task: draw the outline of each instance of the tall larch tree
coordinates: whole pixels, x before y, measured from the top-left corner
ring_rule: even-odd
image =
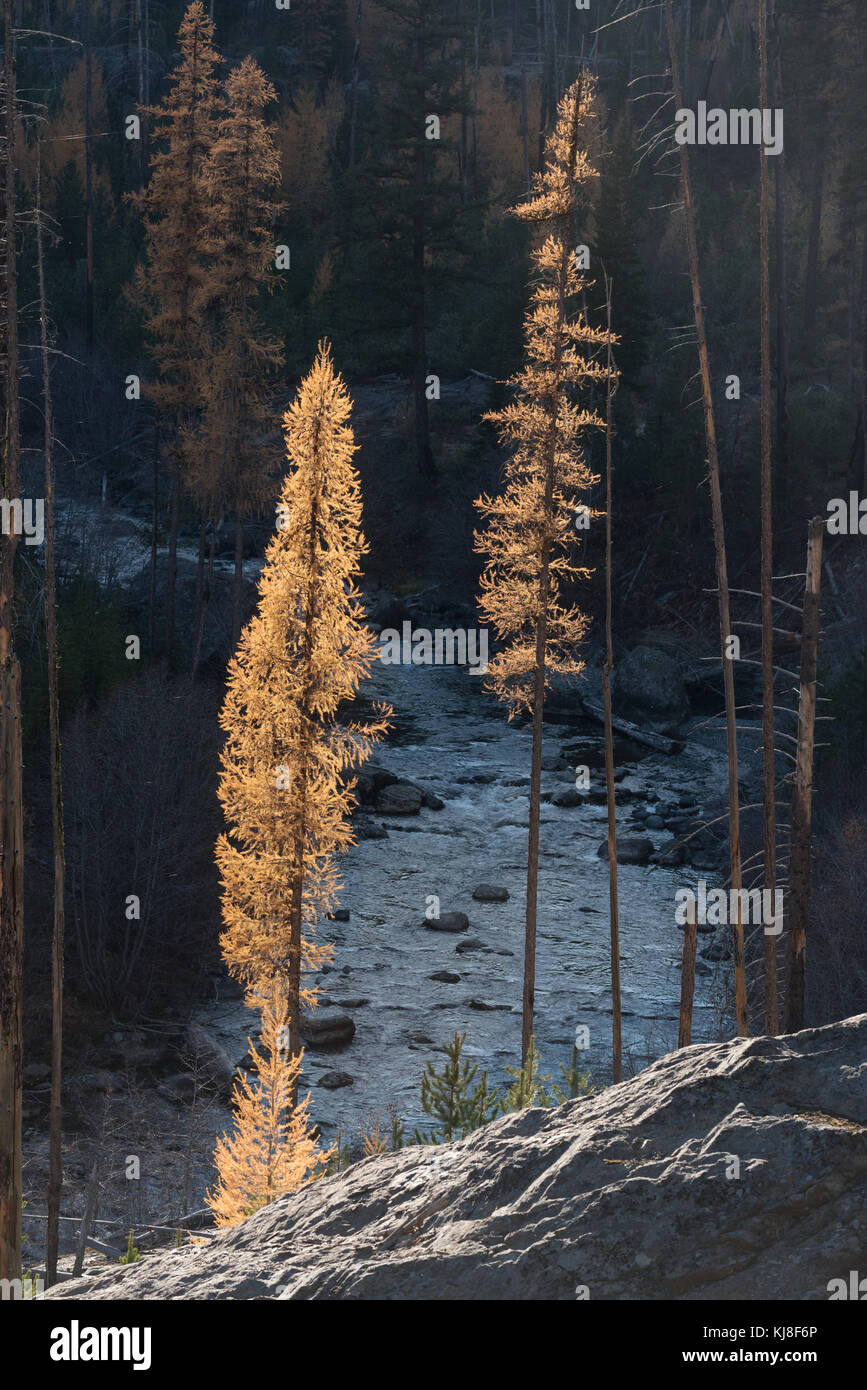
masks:
[[[246,984],[251,1003],[268,1002],[276,982],[286,983],[291,1058],[300,1054],[300,1008],[315,1003],[315,991],[303,984],[303,971],[317,969],[331,949],[315,942],[316,924],[336,908],[341,883],[336,856],[354,843],[348,816],[354,803],[352,768],[362,762],[385,730],[390,709],[378,705],[368,723],[337,722],[339,704],[354,697],[376,654],[356,584],[366,546],[361,528],[361,488],[352,462],[356,447],[349,421],[351,402],[342,379],[335,373],[328,345],[323,343],[284,420],[289,468],[278,505],[278,528],[268,547],[259,586],[259,609],[245,629],[230,668],[220,723],[226,734],[219,793],[230,831],[217,842],[224,919],[223,950],[228,967]]]
[[[198,303],[210,336],[209,352],[200,359],[197,380],[202,412],[201,426],[189,442],[191,486],[215,526],[227,516],[236,519],[234,639],[239,638],[242,620],[244,516],[262,513],[276,493],[276,467],[269,467],[263,441],[274,427],[267,396],[267,380],[283,359],[279,341],[264,330],[255,306],[275,274],[274,222],[279,212],[280,156],[263,114],[277,94],[257,64],[249,57],[229,75],[227,86],[228,109],[220,123],[204,177],[210,219],[205,244],[208,272]]]
[[[499,425],[502,441],[511,450],[505,465],[505,490],[497,499],[482,495],[476,505],[488,526],[476,536],[476,549],[487,558],[481,581],[480,609],[504,645],[488,665],[488,685],[513,713],[525,710],[533,716],[522,1030],[522,1056],[526,1060],[533,1030],[543,714],[545,690],[551,676],[577,676],[585,665],[576,654],[588,620],[565,596],[565,585],[589,574],[573,560],[577,501],[596,481],[585,460],[581,441],[588,431],[605,427],[602,417],[577,403],[574,388],[608,380],[608,368],[587,355],[615,340],[606,330],[592,327],[574,303],[588,282],[576,265],[572,224],[578,191],[595,175],[582,145],[582,130],[593,112],[594,84],[584,72],[560,101],[556,128],[547,143],[545,170],[536,177],[533,198],[513,209],[518,217],[536,227],[539,241],[531,256],[537,273],[525,321],[525,357],[523,369],[511,380],[517,394],[515,402],[486,416]]]
[[[300,1101],[295,1100],[303,1053],[292,1056],[289,1051],[289,1029],[286,1002],[278,987],[273,1000],[262,1010],[261,1053],[249,1038],[250,1055],[257,1073],[253,1081],[243,1076],[236,1081],[232,1101],[235,1118],[234,1132],[218,1139],[215,1156],[218,1178],[217,1186],[205,1196],[219,1228],[233,1227],[267,1204],[323,1174],[330,1152],[321,1150],[309,1124],[309,1093]]]
[[[218,69],[221,59],[213,43],[215,29],[200,0],[192,0],[179,31],[181,61],[170,79],[170,90],[161,105],[151,109],[153,145],[148,186],[133,198],[144,214],[146,256],[137,273],[136,288],[145,309],[145,322],[151,354],[159,375],[146,388],[164,416],[173,421],[174,437],[170,445],[171,483],[169,550],[166,599],[165,658],[171,660],[174,636],[178,524],[184,461],[182,445],[197,397],[197,372],[203,350],[204,325],[200,310],[207,271],[203,258],[208,212],[203,171],[214,142],[221,103]]]

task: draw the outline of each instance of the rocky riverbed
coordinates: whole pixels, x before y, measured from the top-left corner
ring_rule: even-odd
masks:
[[[313,1095],[313,1113],[327,1138],[351,1135],[394,1107],[410,1128],[420,1122],[419,1085],[424,1065],[456,1031],[467,1033],[465,1053],[501,1085],[520,1050],[530,728],[507,722],[478,679],[457,667],[379,666],[373,678],[374,695],[390,700],[396,711],[395,731],[361,789],[374,799],[358,818],[359,842],[346,858],[342,906],[349,919],[326,924],[335,946],[334,963],[319,978],[324,994],[308,1044],[304,1073]],[[581,1024],[590,1038],[581,1060],[598,1084],[610,1076],[611,1021],[607,861],[599,853],[607,832],[600,728],[577,720],[549,725],[545,736],[535,1032],[544,1070],[559,1078]],[[704,794],[716,796],[724,780],[719,750],[692,742],[671,758],[619,740],[618,822],[628,850],[619,873],[625,1073],[639,1070],[675,1043],[682,935],[675,922],[675,890],[694,879],[698,869],[647,861],[673,844],[672,826],[687,823],[701,811]],[[242,1063],[256,1018],[237,1000],[218,997],[197,1019],[236,1064]],[[699,959],[694,1037],[709,1037],[714,1023],[713,965]],[[577,765],[590,766],[590,790],[575,795]]]

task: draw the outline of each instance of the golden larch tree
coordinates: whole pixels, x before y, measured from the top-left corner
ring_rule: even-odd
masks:
[[[355,842],[348,817],[355,802],[351,769],[362,762],[385,731],[390,708],[377,706],[368,722],[337,722],[339,704],[353,699],[376,654],[356,583],[366,546],[361,528],[361,488],[352,460],[357,447],[349,423],[351,401],[341,377],[334,372],[329,346],[321,344],[313,367],[283,419],[289,465],[278,506],[278,527],[269,545],[260,581],[258,610],[244,631],[229,670],[221,723],[226,734],[219,795],[231,831],[218,841],[217,858],[222,880],[223,950],[227,965],[246,986],[251,1003],[269,999],[275,981],[286,981],[291,1057],[300,1053],[300,1009],[315,1003],[315,991],[302,984],[302,971],[318,969],[332,949],[314,941],[316,923],[335,909],[341,884],[336,856]]]
[[[593,115],[594,83],[583,73],[561,99],[555,130],[547,141],[545,169],[536,177],[532,199],[514,209],[516,216],[538,228],[538,242],[531,256],[537,273],[525,319],[525,355],[523,369],[509,382],[516,389],[516,401],[486,416],[498,424],[502,441],[509,448],[503,493],[498,497],[480,496],[476,504],[487,525],[476,537],[476,549],[487,558],[481,581],[480,609],[504,646],[489,663],[487,684],[513,713],[526,710],[533,718],[522,1030],[522,1057],[527,1058],[533,1027],[543,711],[545,690],[551,676],[577,676],[585,665],[575,654],[588,625],[584,614],[568,602],[564,586],[589,574],[573,559],[578,501],[596,481],[584,457],[581,440],[589,429],[604,428],[604,419],[575,400],[575,387],[608,380],[608,368],[587,354],[609,344],[609,331],[593,328],[572,304],[588,283],[578,266],[571,235],[578,190],[596,175],[581,144],[582,131]]]
[[[235,1122],[233,1133],[219,1137],[214,1155],[218,1176],[216,1187],[206,1194],[206,1202],[213,1212],[217,1227],[232,1227],[279,1197],[294,1192],[323,1173],[331,1153],[320,1149],[309,1122],[310,1095],[297,1103],[295,1098],[303,1053],[293,1056],[289,1052],[288,1013],[285,1000],[277,989],[274,999],[262,1010],[261,1053],[248,1037],[250,1055],[256,1071],[255,1080],[243,1075],[236,1080],[232,1098]]]
[[[281,175],[280,157],[264,117],[265,107],[276,99],[276,92],[256,63],[249,57],[230,73],[227,84],[228,109],[220,123],[203,177],[210,218],[204,246],[208,270],[199,299],[199,311],[208,324],[209,347],[198,363],[198,394],[202,410],[201,424],[189,440],[190,477],[194,492],[213,525],[232,515],[236,522],[234,640],[240,636],[243,581],[243,518],[250,513],[262,513],[276,491],[275,471],[267,465],[263,442],[274,426],[267,396],[267,380],[283,359],[279,341],[263,329],[255,303],[268,288],[275,271],[274,222],[282,207],[277,200]]]
[[[144,214],[145,260],[136,273],[135,295],[143,307],[150,352],[158,376],[145,387],[162,412],[174,421],[175,432],[169,454],[172,473],[165,643],[166,657],[170,659],[173,646],[180,490],[184,466],[182,445],[197,398],[197,375],[204,348],[201,302],[208,273],[203,258],[207,221],[204,168],[214,140],[222,103],[217,72],[221,59],[213,44],[214,26],[199,0],[193,0],[186,11],[179,33],[181,60],[170,79],[170,89],[163,102],[147,111],[153,122],[149,181],[145,189],[131,196]]]

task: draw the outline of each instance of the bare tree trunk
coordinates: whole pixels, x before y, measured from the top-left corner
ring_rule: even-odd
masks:
[[[803,327],[805,332],[811,332],[815,329],[817,314],[818,292],[818,272],[824,180],[824,162],[820,155],[815,159],[811,201],[811,206],[805,276],[804,311]]]
[[[775,156],[775,227],[777,278],[776,370],[777,378],[776,407],[776,481],[778,495],[785,496],[788,468],[788,285],[786,233],[785,149]],[[779,23],[775,0],[771,0],[772,5],[771,28],[773,50],[774,106],[782,109],[782,79]]]
[[[436,471],[430,440],[430,427],[426,386],[427,362],[426,313],[426,287],[425,156],[425,142],[423,137],[417,140],[414,163],[414,190],[415,202],[412,219],[413,282],[411,308],[411,329],[412,335],[414,423],[416,466],[422,477],[433,478]],[[424,40],[420,33],[416,40],[416,75],[421,76],[424,71]]]
[[[79,1232],[73,1270],[75,1276],[82,1274],[84,1258],[90,1232],[96,1217],[98,1199],[99,1177],[99,1157],[98,1154],[93,1163],[87,1190],[85,1208]]]
[[[178,462],[173,461],[171,470],[170,499],[170,526],[166,594],[165,639],[164,652],[164,666],[166,673],[171,670],[173,659],[176,601],[177,553],[180,499],[180,481]]]
[[[735,975],[737,1031],[740,1036],[748,1035],[748,1023],[744,939],[740,890],[742,886],[736,717],[733,671],[727,648],[731,628],[728,578],[718,452],[704,313],[700,285],[695,213],[689,166],[688,147],[683,143],[679,149],[691,286],[701,374],[719,604],[720,632],[726,715],[730,838],[730,886],[737,894],[736,920],[733,926],[733,951]],[[672,0],[664,0],[675,107],[681,110],[683,101],[679,72]]]
[[[159,427],[158,420],[154,419],[154,441],[152,499],[152,532],[150,562],[149,615],[148,650],[149,660],[154,661],[156,650],[156,582],[157,560],[157,543],[159,508]]]
[[[359,80],[362,25],[362,0],[356,0],[355,13],[355,21],[351,87],[349,144],[348,149],[348,168],[353,168],[355,164]]]
[[[37,144],[36,223],[43,391],[45,472],[45,541],[46,545],[44,610],[45,614],[49,702],[54,892],[52,955],[52,1060],[49,1120],[50,1166],[47,1197],[46,1282],[48,1286],[56,1282],[62,1178],[62,1040],[65,919],[64,910],[65,860],[62,794],[55,561],[53,438],[53,423],[47,314],[44,275],[44,256],[41,199],[41,143]]]
[[[93,289],[94,258],[93,247],[93,159],[92,136],[92,58],[90,36],[89,0],[82,0],[85,58],[85,99],[84,106],[85,128],[85,219],[86,253],[85,324],[85,339],[88,350],[92,349],[94,334]]]
[[[0,536],[0,1278],[16,1279],[21,1277],[22,1225],[22,1089],[23,849],[20,667],[14,651],[14,566],[17,538],[12,526],[8,537]],[[2,385],[4,441],[2,491],[8,499],[19,497],[20,430],[19,426],[15,155],[17,102],[12,0],[3,0],[5,37],[4,100],[5,144],[3,170],[5,257],[5,372]]]
[[[522,70],[522,129],[524,164],[525,186],[528,196],[531,191],[531,177],[529,155],[529,140],[527,75],[525,66]]]
[[[194,631],[194,649],[191,675],[194,682],[196,676],[201,646],[204,617],[205,591],[205,560],[206,522],[202,517],[200,524],[199,546],[197,560]]]
[[[820,597],[822,546],[825,521],[821,516],[810,521],[807,554],[806,579],[803,619],[797,754],[791,816],[790,883],[790,915],[791,925],[786,1018],[786,1032],[798,1031],[804,1024],[806,935],[809,915],[810,888],[811,812],[817,659],[820,621]]]
[[[678,1049],[690,1046],[694,995],[695,971],[697,940],[696,908],[694,902],[687,905],[687,919],[684,930],[684,938],[682,952],[680,1009],[679,1014]]]
[[[239,514],[236,519],[235,536],[234,602],[233,611],[233,646],[237,646],[241,634],[242,620],[244,573],[243,569],[244,551],[244,524],[243,519]]]
[[[769,901],[773,902],[777,876],[776,853],[776,769],[774,703],[773,604],[773,513],[771,435],[771,368],[768,156],[760,145],[759,152],[761,189],[760,202],[761,321],[761,591],[762,635],[763,837],[764,887],[771,895]],[[777,937],[765,931],[764,942],[765,970],[765,1032],[774,1037],[778,1030]],[[762,110],[768,109],[767,0],[759,0],[760,105]]]
[[[614,391],[611,340],[611,298],[612,282],[605,275],[608,341],[607,348],[606,474],[606,559],[605,563],[606,609],[605,629],[606,653],[602,668],[602,686],[605,727],[605,754],[607,801],[610,932],[610,964],[612,999],[612,1076],[615,1084],[622,1080],[622,1041],[617,844],[612,715],[610,682],[613,665],[612,613],[612,406]]]
[[[202,580],[202,600],[198,620],[192,666],[192,680],[196,679],[201,658],[205,618],[213,586],[214,574],[214,559],[216,524],[213,518],[210,524],[210,534],[207,576],[203,575]]]

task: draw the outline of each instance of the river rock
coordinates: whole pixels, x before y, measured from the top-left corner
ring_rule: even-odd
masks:
[[[689,714],[689,701],[686,688],[684,667],[675,657],[657,647],[639,645],[617,662],[612,679],[612,697],[615,711],[638,724],[644,721],[666,726],[679,726]]]
[[[586,804],[588,797],[588,793],[583,793],[573,786],[568,786],[552,794],[551,800],[552,804],[559,807],[576,807]]]
[[[187,1031],[185,1049],[193,1065],[198,1068],[203,1079],[215,1087],[222,1097],[226,1098],[232,1093],[235,1077],[235,1067],[228,1054],[219,1042],[199,1022],[192,1022]]]
[[[423,924],[425,928],[429,930],[450,933],[462,933],[468,930],[469,924],[468,916],[461,912],[446,912],[434,918],[425,918]]]
[[[647,865],[654,851],[653,841],[644,837],[626,837],[617,839],[617,859],[619,864],[626,865]],[[608,860],[608,844],[606,839],[599,847],[597,851],[597,857]]]
[[[343,1088],[354,1084],[354,1078],[349,1074],[343,1071],[328,1071],[319,1078],[317,1085],[329,1090],[334,1090]]]
[[[442,970],[436,972],[428,977],[433,981],[452,984],[460,982],[461,976],[457,973],[446,970]]]
[[[356,777],[356,795],[361,803],[367,805],[372,804],[376,799],[377,794],[384,788],[398,782],[398,777],[394,774],[376,764],[367,763],[358,770]]]
[[[353,1038],[356,1031],[354,1021],[346,1014],[337,1009],[324,1008],[312,1014],[301,1013],[301,1035],[305,1043],[315,1048],[334,1048],[346,1046]]]
[[[683,1048],[661,1058],[632,1079],[550,1109],[534,1108],[500,1118],[462,1140],[436,1148],[414,1145],[369,1159],[280,1199],[205,1244],[156,1253],[130,1266],[107,1265],[46,1291],[46,1300],[159,1300],[564,1301],[702,1301],[719,1308],[730,1301],[827,1301],[831,1282],[862,1269],[867,1241],[867,1013],[838,1023],[776,1038],[762,1036]],[[739,1158],[739,1177],[731,1179],[731,1156]]]
[[[490,952],[491,948],[480,938],[476,937],[469,937],[457,943],[455,950],[461,954],[475,951]]]
[[[423,802],[423,793],[417,788],[408,783],[395,782],[379,791],[376,798],[376,811],[382,815],[395,816],[418,815]]]
[[[378,824],[369,816],[361,815],[353,817],[352,826],[357,841],[383,839],[388,837],[388,831],[382,826]]]
[[[482,902],[492,902],[501,903],[509,900],[509,893],[506,888],[485,883],[477,886],[473,891],[472,896],[474,900]]]

